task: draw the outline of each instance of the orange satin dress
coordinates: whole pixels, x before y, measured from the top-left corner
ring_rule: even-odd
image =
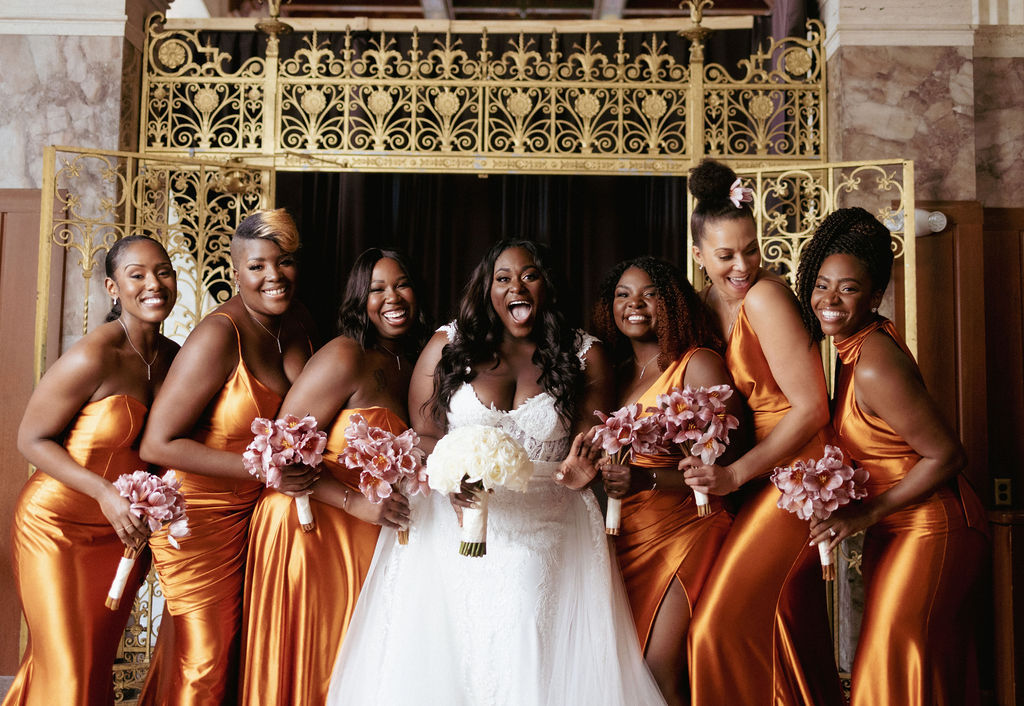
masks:
[[[615,540],[616,552],[642,651],[645,651],[658,610],[674,579],[678,580],[686,595],[691,615],[712,565],[731,524],[731,516],[723,509],[719,497],[710,497],[712,513],[704,518],[698,516],[693,493],[687,489],[673,490],[654,489],[636,493],[623,499],[621,514],[621,533]],[[693,354],[702,349],[693,348],[671,364],[637,401],[646,409],[655,406],[657,396],[684,386],[685,370]],[[637,456],[632,459],[632,465],[647,468],[675,470],[682,457],[682,453]]]
[[[256,706],[322,705],[326,700],[334,663],[372,559],[380,528],[360,520],[338,508],[318,502],[312,504],[317,529],[305,534],[299,525],[291,497],[267,490],[257,505],[252,519],[245,590],[246,630],[243,651],[241,703]],[[407,426],[396,414],[383,407],[343,410],[330,428],[323,464],[337,480],[358,492],[358,474],[337,463],[337,457],[346,445],[344,434],[352,415],[359,412],[370,424],[399,434]]]
[[[852,673],[852,705],[857,706],[922,706],[934,704],[967,705],[980,703],[976,657],[973,653],[974,615],[969,596],[987,553],[987,526],[981,502],[962,475],[920,502],[893,512],[865,532],[863,566],[865,601],[862,626]],[[891,322],[881,318],[835,346],[842,362],[835,395],[833,423],[842,450],[869,471],[868,498],[875,497],[898,483],[921,458],[884,420],[868,414],[857,405],[853,379],[862,344],[877,330],[891,337],[910,355]]]
[[[132,597],[148,571],[149,557],[145,551],[136,562],[117,611],[106,609],[105,598],[125,548],[96,501],[37,469],[21,492],[15,511],[12,533],[13,569],[29,633],[28,645],[15,679],[3,703],[7,706],[93,706],[114,703],[112,667],[133,603]],[[127,395],[115,395],[85,404],[72,424],[63,444],[76,463],[112,482],[120,475],[146,468],[135,447],[148,408],[140,401]]]
[[[777,507],[779,492],[770,482],[766,475],[747,482],[737,494],[741,504],[702,593],[689,632],[692,704],[699,706],[783,704],[825,706],[844,703],[834,658],[826,605],[826,590],[816,549],[809,546],[809,523]],[[762,441],[791,407],[777,384],[741,303],[727,346],[725,359],[737,389],[747,400],[754,419],[756,441]],[[798,458],[820,458],[827,437],[824,428],[787,463]]]
[[[242,595],[250,518],[263,488],[261,482],[214,477],[178,471],[187,505],[190,534],[179,540],[180,550],[169,545],[166,530],[154,534],[150,543],[166,606],[149,674],[139,702],[140,706],[219,706],[236,701],[242,614]],[[241,454],[252,439],[251,422],[256,417],[274,418],[283,398],[257,380],[246,368],[239,343],[239,361],[236,369],[196,425],[191,438],[207,446]]]

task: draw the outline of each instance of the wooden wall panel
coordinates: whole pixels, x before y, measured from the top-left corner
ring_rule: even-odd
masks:
[[[929,391],[938,402],[966,448],[969,460],[966,472],[987,506],[991,504],[991,489],[988,444],[986,360],[983,210],[979,202],[947,201],[917,202],[917,207],[944,212],[950,224],[940,233],[919,237],[916,241],[917,269],[919,363]]]
[[[28,476],[29,465],[17,450],[16,441],[18,426],[33,387],[33,367],[41,191],[37,189],[0,189],[0,342],[0,369],[3,373],[3,402],[0,406],[0,551],[0,675],[14,675],[20,660],[21,636],[20,607],[10,560],[10,526],[17,498]],[[49,326],[46,339],[50,342],[47,364],[59,354],[61,311],[60,307],[65,255],[63,249],[54,245],[52,255]]]
[[[0,622],[0,674],[15,674],[19,659],[20,609],[10,561],[10,524],[17,497],[27,477],[28,464],[16,449],[17,427],[33,387],[33,350],[39,228],[40,190],[0,190],[0,341],[0,370],[4,371],[4,392],[0,416],[0,497]]]

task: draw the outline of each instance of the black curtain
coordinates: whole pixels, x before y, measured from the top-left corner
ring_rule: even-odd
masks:
[[[569,283],[569,318],[586,325],[600,279],[616,262],[641,255],[661,256],[682,267],[685,263],[685,179],[676,177],[548,175],[489,175],[362,173],[278,173],[276,203],[294,214],[302,237],[300,299],[310,308],[323,340],[336,333],[336,314],[348,272],[357,255],[369,247],[396,247],[409,255],[423,290],[420,300],[436,323],[450,319],[470,273],[492,243],[504,238],[527,238],[549,244]]]

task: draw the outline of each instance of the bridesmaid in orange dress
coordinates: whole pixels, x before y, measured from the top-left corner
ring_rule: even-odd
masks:
[[[4,702],[5,706],[93,706],[114,703],[112,666],[133,602],[130,597],[148,571],[148,554],[139,558],[128,581],[125,598],[115,612],[105,608],[105,597],[125,547],[143,546],[149,534],[145,523],[129,511],[129,503],[112,485],[119,475],[147,467],[139,457],[136,444],[152,397],[160,387],[179,346],[159,333],[160,324],[169,315],[177,297],[176,277],[167,253],[159,243],[143,236],[130,236],[115,243],[106,254],[106,288],[116,302],[105,323],[73,345],[42,377],[29,402],[19,430],[18,449],[38,468],[23,489],[15,511],[12,535],[13,567],[29,635],[22,664]]]
[[[863,621],[852,673],[853,706],[923,706],[927,704],[978,704],[977,662],[973,653],[974,615],[969,597],[988,551],[987,528],[980,501],[960,471],[967,464],[963,449],[924,386],[919,369],[891,322],[876,313],[889,280],[893,259],[890,232],[865,210],[851,207],[831,214],[820,226],[801,257],[797,288],[805,321],[815,339],[832,335],[841,363],[834,399],[833,424],[841,449],[870,473],[867,499],[839,509],[826,520],[811,522],[811,542],[828,542],[832,548],[847,537],[865,530],[863,569],[865,592]]]
[[[842,703],[825,602],[825,591],[816,550],[808,545],[806,523],[777,507],[779,493],[767,478],[774,467],[798,458],[821,457],[829,411],[821,358],[802,323],[796,299],[785,283],[759,265],[761,260],[749,191],[743,191],[731,168],[707,160],[691,173],[689,187],[698,202],[692,218],[693,257],[711,280],[704,296],[727,338],[725,359],[738,391],[745,397],[753,415],[756,445],[731,464],[706,466],[693,456],[680,463],[690,487],[718,496],[738,491],[739,510],[706,584],[690,626],[691,700],[699,706],[714,704],[812,704],[819,706]]]
[[[692,492],[676,469],[682,454],[636,456],[629,466],[611,464],[607,458],[600,461],[608,496],[622,498],[620,534],[615,539],[617,554],[638,635],[647,662],[668,704],[689,703],[689,682],[686,669],[686,641],[693,606],[697,604],[701,590],[732,521],[718,498],[712,498],[711,515],[699,517]],[[686,385],[707,387],[732,383],[721,355],[722,344],[709,314],[682,273],[670,263],[648,256],[616,265],[602,284],[594,315],[594,330],[610,350],[616,371],[617,405],[640,403],[644,409],[657,405],[657,396]],[[743,404],[737,394],[728,399],[729,413],[740,417]],[[738,432],[734,431],[731,457],[738,452]]]
[[[267,490],[256,506],[251,525],[245,594],[246,633],[244,638],[241,703],[257,706],[323,705],[337,654],[374,553],[380,526],[406,528],[409,509],[407,500],[397,492],[378,505],[370,504],[358,490],[359,474],[336,462],[345,445],[344,434],[352,415],[359,412],[369,424],[399,433],[408,427],[408,385],[414,363],[428,331],[404,257],[396,251],[373,248],[360,255],[350,272],[339,317],[341,334],[315,353],[289,391],[278,414],[313,415],[329,435],[323,463],[327,471],[314,486],[315,531],[303,534],[289,496]]]
[[[180,550],[169,545],[166,531],[156,532],[149,542],[167,605],[150,671],[139,703],[159,706],[228,704],[236,701],[244,571],[249,521],[264,485],[245,471],[241,454],[252,439],[251,422],[256,417],[275,417],[283,397],[311,355],[311,322],[305,309],[293,302],[297,273],[295,253],[299,243],[294,221],[283,209],[257,212],[241,222],[230,243],[237,293],[198,324],[185,343],[153,408],[153,415],[142,442],[142,457],[152,463],[178,470],[186,500],[191,534],[180,542]],[[282,490],[306,493],[316,474],[300,467],[289,467],[284,474]]]

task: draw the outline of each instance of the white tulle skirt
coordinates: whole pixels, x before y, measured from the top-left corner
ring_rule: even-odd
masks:
[[[477,558],[458,555],[460,536],[456,516],[447,498],[437,493],[412,499],[412,525],[408,545],[397,545],[395,530],[383,531],[332,677],[328,701],[331,705],[558,706],[640,706],[665,703],[641,656],[619,572],[593,494],[565,489],[549,479],[557,464],[539,464],[526,493],[499,490],[489,497],[487,555]]]

